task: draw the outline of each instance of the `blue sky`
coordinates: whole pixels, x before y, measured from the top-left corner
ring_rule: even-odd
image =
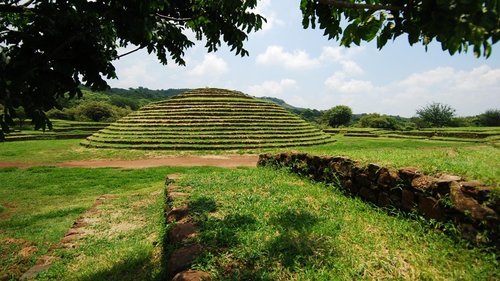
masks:
[[[269,20],[264,29],[250,35],[245,47],[250,52],[250,56],[242,58],[231,53],[224,46],[216,53],[207,53],[202,42],[186,52],[186,66],[178,66],[172,63],[166,66],[159,64],[154,55],[149,55],[145,52],[138,52],[122,58],[114,63],[119,79],[108,81],[112,87],[128,88],[141,86],[154,89],[213,87],[233,89],[255,96],[268,96],[281,98],[291,105],[324,110],[340,104],[349,105],[355,113],[370,113],[375,112],[409,117],[414,116],[417,109],[433,102],[445,103],[455,108],[458,116],[477,115],[488,109],[500,109],[500,49],[497,43],[493,48],[493,54],[487,59],[475,57],[472,52],[452,55],[442,51],[439,44],[432,44],[427,51],[420,45],[409,46],[405,34],[393,42],[389,42],[380,52],[372,42],[349,48],[342,47],[335,41],[322,36],[321,30],[302,29],[299,1],[280,1],[260,0],[258,11]]]

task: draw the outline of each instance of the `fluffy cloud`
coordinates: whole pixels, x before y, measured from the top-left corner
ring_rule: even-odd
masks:
[[[287,91],[297,89],[297,82],[292,79],[283,79],[279,81],[265,81],[259,85],[253,85],[248,87],[248,93],[255,96],[270,96],[279,97],[285,95]]]
[[[275,12],[271,10],[271,1],[269,0],[261,0],[257,2],[257,7],[251,11],[257,14],[259,14],[266,18],[266,22],[263,23],[262,30],[261,30],[256,34],[262,34],[262,33],[270,30],[276,25],[280,26],[284,26],[285,25],[284,21],[280,20],[277,16]]]
[[[226,62],[222,59],[213,54],[206,54],[202,62],[194,67],[189,73],[196,76],[220,76],[228,71],[228,66]]]
[[[450,67],[439,67],[426,71],[412,74],[399,81],[394,81],[385,85],[376,85],[367,80],[359,80],[348,78],[343,72],[337,72],[323,81],[327,92],[318,102],[318,104],[346,104],[352,107],[355,112],[377,112],[407,116],[414,116],[416,109],[432,102],[440,102],[450,105],[457,110],[457,115],[473,115],[483,111],[487,108],[498,108],[500,104],[500,99],[497,95],[500,91],[500,69],[494,69],[486,65],[482,65],[469,71],[460,71]]]
[[[281,65],[288,69],[307,69],[314,68],[320,65],[319,59],[310,58],[308,53],[302,50],[296,50],[292,52],[285,52],[282,46],[268,46],[264,53],[258,55],[256,60],[257,64],[268,65]]]

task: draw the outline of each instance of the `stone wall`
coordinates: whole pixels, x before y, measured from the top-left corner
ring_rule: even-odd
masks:
[[[486,186],[478,181],[466,181],[462,177],[444,174],[432,176],[426,175],[420,172],[415,168],[404,168],[397,170],[373,164],[362,165],[355,161],[342,157],[321,157],[304,154],[295,154],[283,153],[275,155],[264,154],[260,155],[258,165],[279,168],[285,167],[295,173],[313,180],[337,185],[345,192],[351,195],[359,197],[381,207],[393,207],[408,212],[415,212],[426,218],[444,222],[453,222],[463,237],[476,244],[486,244],[500,249],[500,225],[499,221],[500,205],[499,195],[493,197],[492,187]]]

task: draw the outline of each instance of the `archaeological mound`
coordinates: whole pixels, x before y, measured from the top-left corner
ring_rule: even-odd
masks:
[[[94,134],[81,143],[87,147],[106,148],[186,150],[234,149],[263,148],[315,145],[327,143],[335,141],[331,137],[278,105],[274,103],[258,99],[239,92],[220,89],[204,88],[189,91],[160,102],[155,102],[147,105]]]

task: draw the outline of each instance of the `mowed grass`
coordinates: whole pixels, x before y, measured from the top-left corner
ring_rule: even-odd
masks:
[[[397,168],[410,166],[419,168],[424,172],[432,174],[443,172],[464,176],[469,179],[481,180],[489,184],[497,185],[500,180],[500,148],[493,144],[482,144],[459,142],[401,139],[378,138],[374,139],[336,136],[337,142],[329,144],[306,147],[277,148],[273,149],[218,150],[182,151],[149,151],[129,149],[106,149],[86,148],[79,145],[80,140],[47,140],[0,143],[0,162],[10,162],[50,164],[76,160],[113,159],[142,159],[173,156],[192,155],[249,154],[291,152],[304,152],[317,155],[346,156],[365,163],[372,162]]]
[[[126,280],[126,272],[135,271],[135,280],[157,276],[161,268],[158,250],[163,222],[163,188],[165,175],[173,169],[135,170],[95,169],[72,169],[39,167],[27,169],[0,169],[0,204],[5,208],[0,214],[0,280],[16,280],[33,265],[41,256],[48,255],[60,258],[49,271],[41,275],[40,280],[108,280],[108,277],[121,276],[118,280]],[[105,194],[110,197],[93,210],[83,239],[77,241],[75,249],[60,249],[60,241],[72,226],[76,219],[92,207],[98,197]]]
[[[200,234],[194,239],[205,245],[206,252],[195,261],[194,268],[210,272],[215,280],[497,280],[500,276],[496,255],[469,248],[462,242],[430,228],[424,223],[395,216],[389,216],[385,212],[359,200],[345,197],[333,188],[320,184],[315,184],[281,171],[259,168],[253,169],[214,171],[209,173],[189,174],[181,178],[180,185],[192,187],[189,205],[195,220],[200,228]]]
[[[54,168],[41,167],[28,169],[0,169],[0,204],[6,209],[0,213],[0,277],[18,277],[44,255],[52,255],[58,258],[48,270],[40,274],[35,280],[164,280],[165,263],[162,253],[172,251],[171,245],[163,244],[163,235],[166,228],[163,218],[164,198],[162,194],[165,174],[182,173],[179,185],[192,187],[189,203],[194,218],[201,230],[197,239],[206,245],[207,251],[196,260],[194,267],[211,272],[215,280],[373,280],[379,279],[414,280],[495,280],[500,278],[495,254],[468,247],[462,242],[431,228],[424,223],[396,216],[392,216],[361,201],[343,196],[333,188],[320,184],[315,184],[284,172],[261,168],[232,169],[212,168],[159,168],[138,170]],[[83,236],[69,248],[55,248],[74,221],[83,214],[88,219]],[[92,207],[96,198],[104,194],[109,197],[101,205]],[[26,249],[31,247],[33,251],[26,255]]]

